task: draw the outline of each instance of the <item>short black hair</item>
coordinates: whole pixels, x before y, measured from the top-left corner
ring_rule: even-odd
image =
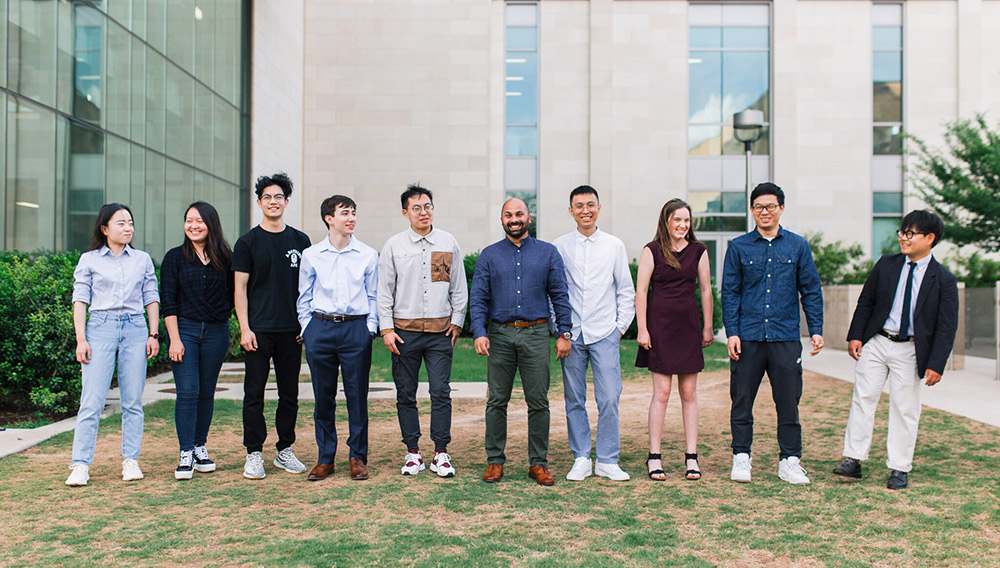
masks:
[[[401,194],[401,206],[404,210],[408,208],[408,202],[410,198],[419,198],[420,195],[427,195],[433,204],[433,196],[430,190],[427,189],[420,186],[418,181],[418,183],[408,185],[407,189]]]
[[[322,202],[320,211],[322,220],[329,230],[329,225],[324,218],[327,216],[334,216],[336,212],[337,208],[341,207],[349,209],[357,210],[357,204],[349,197],[341,195],[334,195],[327,198]]]
[[[282,172],[278,172],[269,176],[261,176],[257,178],[255,185],[255,193],[258,200],[261,198],[264,189],[273,185],[277,185],[281,188],[286,199],[292,194],[293,186],[292,182],[286,173]]]
[[[756,186],[751,193],[749,206],[752,207],[757,198],[764,195],[773,195],[777,197],[778,205],[783,206],[785,202],[785,196],[783,190],[775,184],[770,182],[764,182]]]
[[[599,203],[600,201],[599,195],[596,189],[591,186],[587,185],[580,185],[571,191],[569,199],[571,205],[575,196],[582,195],[593,194]]]
[[[942,219],[934,212],[927,210],[914,210],[907,214],[901,221],[900,230],[910,230],[927,234],[931,234],[935,237],[932,244],[932,248],[938,244],[943,236],[944,228]]]

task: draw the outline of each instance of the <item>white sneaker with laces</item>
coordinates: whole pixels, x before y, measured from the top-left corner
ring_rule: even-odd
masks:
[[[69,466],[71,473],[65,482],[66,486],[86,486],[89,480],[89,466],[85,464],[74,463]]]
[[[262,454],[261,452],[253,452],[247,455],[243,476],[248,479],[262,479],[266,477]]]
[[[430,468],[431,471],[436,473],[440,477],[455,477],[456,471],[451,463],[451,459],[448,453],[442,451],[436,453],[431,463]]]
[[[274,461],[274,465],[290,473],[296,474],[305,472],[307,468],[296,457],[291,447],[287,447],[279,452]]]
[[[205,446],[196,446],[194,449],[194,463],[193,467],[195,471],[202,473],[212,472],[216,470],[216,464],[210,459]]]
[[[751,480],[752,459],[750,455],[746,453],[738,453],[733,456],[733,464],[731,474],[731,480],[742,483],[749,483]]]
[[[778,474],[780,479],[795,485],[806,485],[810,483],[806,470],[800,464],[800,458],[795,456],[790,456],[779,461]]]
[[[593,467],[592,460],[588,457],[577,457],[571,469],[566,475],[566,479],[572,481],[581,481],[592,475],[593,471]]]
[[[599,462],[595,466],[594,472],[596,475],[610,479],[614,481],[626,481],[630,479],[630,475],[626,472],[623,471],[617,463],[611,464],[603,464]]]
[[[425,470],[425,465],[420,454],[418,453],[407,453],[404,461],[404,465],[401,469],[401,474],[409,476],[417,475],[421,471]]]
[[[179,464],[175,471],[175,480],[190,480],[193,476],[194,453],[193,450],[180,451]]]
[[[122,473],[123,481],[135,481],[143,478],[144,476],[140,469],[136,459],[125,459],[122,463]]]

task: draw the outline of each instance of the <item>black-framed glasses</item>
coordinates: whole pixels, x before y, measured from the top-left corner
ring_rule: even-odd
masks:
[[[769,213],[774,213],[780,206],[776,204],[769,204],[765,205],[755,205],[751,207],[754,212],[758,214],[765,210]]]
[[[927,235],[931,233],[908,230],[907,231],[897,230],[896,233],[898,238],[904,238],[908,240],[912,239],[916,235]]]

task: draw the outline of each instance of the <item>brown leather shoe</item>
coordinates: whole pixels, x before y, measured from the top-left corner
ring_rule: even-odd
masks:
[[[353,480],[365,480],[369,478],[369,470],[362,460],[358,458],[351,457],[349,460],[350,464],[350,478]]]
[[[489,464],[483,476],[483,481],[489,483],[496,483],[500,482],[503,476],[503,465],[499,464]]]
[[[319,481],[334,473],[335,466],[331,463],[317,463],[308,474],[307,479],[309,481]]]
[[[548,486],[554,485],[555,481],[553,477],[545,465],[536,465],[529,468],[528,476],[536,481],[539,485]]]

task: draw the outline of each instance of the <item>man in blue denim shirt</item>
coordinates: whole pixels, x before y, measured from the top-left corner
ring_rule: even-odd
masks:
[[[721,300],[731,362],[731,419],[733,459],[731,480],[746,483],[751,481],[751,448],[753,433],[753,405],[765,371],[769,379],[778,419],[777,432],[780,454],[778,473],[780,478],[793,484],[808,484],[809,480],[801,464],[801,429],[798,417],[798,405],[802,390],[801,345],[799,331],[799,295],[806,318],[813,349],[810,355],[815,355],[825,346],[822,335],[823,307],[820,281],[807,240],[779,226],[779,219],[784,210],[784,192],[774,183],[761,183],[751,193],[751,209],[757,225],[757,229],[732,240],[725,257]]]

